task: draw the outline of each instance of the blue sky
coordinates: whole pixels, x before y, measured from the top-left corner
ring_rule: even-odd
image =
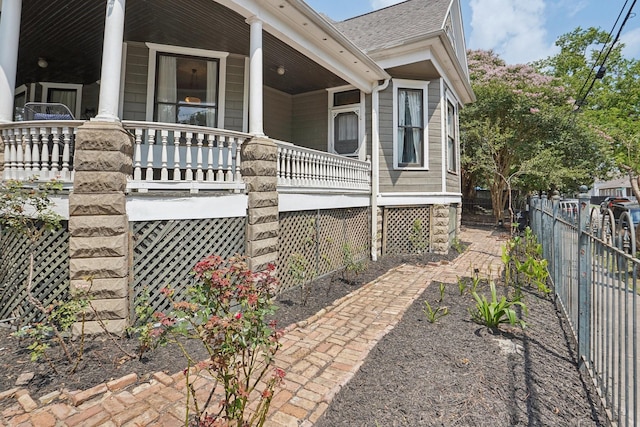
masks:
[[[558,36],[571,31],[579,26],[583,28],[594,26],[610,32],[626,0],[461,0],[466,39],[468,48],[494,49],[508,63],[522,63],[544,58],[555,53],[554,43]],[[398,3],[403,0],[305,0],[311,7],[337,21],[369,12],[376,9]],[[633,8],[636,16],[629,19],[622,33],[621,41],[627,45],[624,52],[627,57],[639,59],[640,55],[640,3]],[[633,1],[629,0],[625,8],[626,12]],[[616,29],[622,21],[623,15]]]

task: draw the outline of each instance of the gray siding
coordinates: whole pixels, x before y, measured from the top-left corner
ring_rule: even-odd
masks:
[[[226,88],[225,97],[224,127],[229,130],[244,131],[243,126],[244,96],[244,84],[245,58],[241,56],[231,55],[227,59]]]
[[[272,138],[288,142],[292,141],[292,134],[293,120],[292,116],[293,110],[293,101],[291,95],[266,87],[264,89],[264,128],[265,134]]]
[[[131,43],[127,43],[126,69],[124,91],[124,100],[122,118],[124,120],[131,120],[142,121],[146,120],[146,108],[147,84],[149,51],[143,43]]]
[[[293,97],[293,135],[292,142],[298,145],[326,152],[328,144],[328,97],[326,91],[318,91],[305,94],[297,95]]]
[[[393,87],[391,83],[388,88],[380,94],[380,192],[442,192],[442,150],[440,96],[439,80],[431,80],[428,87],[428,170],[394,170],[393,165],[393,110]]]

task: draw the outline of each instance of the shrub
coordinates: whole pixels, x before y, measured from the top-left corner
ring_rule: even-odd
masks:
[[[275,330],[275,322],[267,323],[265,318],[276,310],[272,300],[276,287],[276,280],[272,273],[276,267],[271,265],[265,272],[254,272],[249,270],[243,258],[238,256],[225,260],[218,256],[209,256],[196,264],[193,273],[197,282],[189,291],[189,301],[174,301],[172,288],[163,288],[162,293],[172,301],[173,310],[170,314],[155,313],[154,317],[159,326],[151,332],[163,343],[169,342],[179,345],[192,369],[185,369],[188,394],[187,411],[189,407],[189,398],[193,399],[198,425],[235,425],[245,427],[264,423],[275,388],[281,383],[285,373],[274,366],[274,357],[280,346],[279,342],[282,332]],[[204,361],[196,361],[181,344],[179,338],[189,338],[197,340],[203,345],[210,357]],[[193,372],[196,378],[203,374],[213,379],[208,398],[199,402],[195,394]],[[218,409],[212,408],[211,402],[217,385],[223,386],[224,394]],[[249,396],[256,397],[259,403],[253,410],[248,410]]]

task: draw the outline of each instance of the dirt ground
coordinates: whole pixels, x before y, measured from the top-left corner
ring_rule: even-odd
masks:
[[[468,293],[460,297],[457,285],[447,284],[443,304],[451,313],[431,325],[422,310],[425,298],[434,306],[439,298],[438,284],[433,283],[407,312],[400,323],[374,348],[360,370],[335,398],[324,416],[316,425],[322,427],[347,426],[604,426],[604,417],[587,380],[579,375],[567,324],[562,321],[552,300],[529,293],[524,297],[530,313],[525,318],[528,325],[524,331],[512,327],[511,332],[496,335],[472,322],[468,310],[474,304]],[[117,346],[111,341],[103,339],[89,341],[77,373],[69,375],[55,347],[51,353],[57,374],[45,363],[30,363],[28,350],[4,329],[0,329],[0,392],[14,387],[19,374],[32,372],[35,376],[25,387],[35,399],[58,389],[83,389],[136,371],[142,382],[155,372],[162,371],[171,374],[185,366],[185,358],[173,347],[161,347],[140,360],[126,356],[118,347],[135,354],[137,340],[120,338]],[[302,307],[299,289],[293,289],[278,296],[276,319],[280,328],[305,318],[401,263],[425,264],[431,261],[454,258],[457,254],[453,250],[447,257],[435,255],[385,257],[373,264],[352,283],[346,283],[337,273],[312,282],[307,305]],[[0,411],[12,402],[0,399]]]

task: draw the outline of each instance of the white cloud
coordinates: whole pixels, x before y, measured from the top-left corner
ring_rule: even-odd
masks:
[[[406,0],[370,0],[371,7],[375,10],[397,4]]]
[[[580,12],[585,9],[588,5],[588,0],[559,0],[555,6],[565,11],[566,12],[561,12],[571,18],[575,16]]]
[[[544,17],[545,4],[544,0],[513,1],[509,0],[470,0],[470,6],[472,13],[470,25],[469,48],[494,49],[508,64],[524,63],[543,58],[553,53],[553,45],[546,43],[546,33]]]
[[[639,28],[635,28],[621,35],[620,40],[626,45],[623,49],[623,53],[625,57],[630,58],[636,58],[640,57],[640,26]]]

